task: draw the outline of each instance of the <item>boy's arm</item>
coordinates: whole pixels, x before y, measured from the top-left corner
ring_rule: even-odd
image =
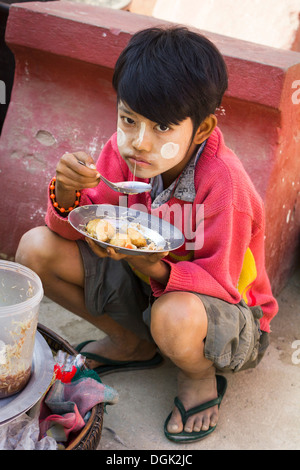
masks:
[[[169,257],[161,262],[169,265],[170,272],[167,284],[163,285],[154,279],[150,279],[153,296],[158,297],[168,292],[185,290],[197,292],[222,299],[230,303],[238,303],[241,299],[241,294],[238,289],[240,276],[244,265],[246,251],[250,248],[252,253],[255,264],[256,277],[249,287],[252,292],[252,299],[249,305],[261,305],[264,315],[261,321],[261,328],[265,331],[269,331],[269,323],[278,310],[277,303],[272,294],[269,280],[265,269],[264,252],[264,227],[253,224],[252,217],[248,214],[240,212],[236,213],[232,205],[220,213],[205,219],[204,243],[202,248],[194,251],[194,259],[190,261],[181,261],[175,262]]]
[[[170,267],[168,263],[163,262],[162,259],[168,255],[168,252],[148,254],[138,256],[134,255],[127,255],[119,253],[111,247],[104,249],[88,238],[86,238],[86,241],[97,256],[103,258],[108,256],[117,261],[123,259],[127,261],[131,266],[146,276],[152,279],[156,282],[163,288],[166,286],[169,280],[170,271]]]
[[[195,238],[200,240],[202,235],[203,243],[199,247],[195,246],[192,260],[173,261],[171,256],[164,260],[164,264],[169,264],[170,270],[169,280],[165,288],[151,279],[151,285],[153,292],[156,297],[171,291],[182,290],[193,291],[219,298],[232,303],[240,302],[240,294],[237,289],[237,284],[242,267],[243,258],[251,240],[252,225],[251,218],[246,214],[239,213],[236,218],[234,206],[229,206],[218,213],[204,219],[204,224],[199,224],[196,231]]]
[[[135,256],[127,257],[127,260],[133,267],[146,276],[163,286],[166,286],[169,280],[170,272],[171,269],[169,264],[162,261],[162,258],[168,255],[168,253],[162,253],[158,254],[149,254],[141,256]]]
[[[91,157],[83,152],[76,152],[74,153],[65,153],[58,162],[56,169],[56,177],[51,183],[49,188],[48,207],[46,218],[46,222],[48,227],[62,236],[69,239],[78,239],[80,236],[70,225],[66,216],[68,213],[68,207],[73,206],[77,194],[80,195],[80,205],[90,204],[89,198],[82,192],[82,188],[93,188],[97,186],[99,182],[99,175]],[[86,162],[87,166],[80,165],[78,160]],[[58,206],[57,210],[54,206],[54,202]],[[50,198],[54,195],[54,199]]]
[[[110,178],[115,176],[116,180],[124,180],[123,170],[120,166],[119,159],[116,153],[116,135],[113,135],[111,139],[106,143],[100,155],[96,164],[96,169],[89,169],[82,165],[74,163],[77,170],[84,175],[79,176],[80,182],[75,174],[77,180],[74,187],[70,187],[70,177],[72,174],[72,169],[68,168],[67,162],[64,159],[58,163],[57,169],[64,174],[57,177],[55,192],[56,199],[60,207],[68,207],[74,205],[76,189],[81,191],[79,206],[94,204],[107,204],[118,205],[118,201],[119,193],[113,191],[97,178],[98,172]],[[75,240],[83,237],[70,225],[66,216],[62,216],[53,206],[52,200],[50,198],[50,191],[48,186],[48,204],[45,222],[50,229],[67,239]],[[90,177],[96,177],[92,184]],[[88,180],[81,177],[88,176]],[[112,172],[107,175],[107,171]],[[84,189],[79,189],[85,187]]]

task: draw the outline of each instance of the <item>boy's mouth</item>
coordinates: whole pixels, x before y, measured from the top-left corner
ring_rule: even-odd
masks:
[[[143,157],[135,156],[128,156],[127,159],[132,166],[136,166],[145,167],[151,166],[151,163],[145,159],[141,158]]]

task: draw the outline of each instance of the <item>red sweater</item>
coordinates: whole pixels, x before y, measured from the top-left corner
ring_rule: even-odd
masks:
[[[278,310],[278,305],[272,294],[268,277],[265,268],[264,237],[264,210],[262,201],[239,159],[224,143],[221,131],[217,127],[208,140],[196,166],[194,180],[196,195],[194,202],[189,203],[172,197],[169,201],[158,208],[151,210],[151,193],[128,196],[128,207],[139,204],[154,215],[162,217],[170,217],[170,209],[174,209],[175,216],[173,221],[185,235],[186,243],[163,260],[170,265],[170,276],[166,287],[150,279],[153,292],[156,297],[171,291],[193,291],[220,298],[230,303],[237,303],[243,298],[249,306],[260,305],[263,311],[263,316],[260,322],[262,331],[270,331],[270,322]],[[120,181],[133,180],[133,176],[118,152],[116,133],[104,147],[96,164],[98,171],[111,181]],[[82,190],[80,205],[95,204],[107,204],[118,205],[120,195],[101,182],[96,188]],[[59,215],[53,207],[49,197],[48,210],[46,216],[46,222],[49,228],[66,238],[74,240],[81,236],[71,227],[67,220]],[[204,221],[199,221],[196,214],[204,214]],[[189,227],[190,235],[183,229]]]

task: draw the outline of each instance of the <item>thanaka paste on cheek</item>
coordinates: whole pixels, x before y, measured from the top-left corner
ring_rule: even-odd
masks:
[[[175,158],[179,151],[179,144],[175,144],[175,143],[170,142],[165,144],[161,147],[161,156],[166,159],[170,159]]]
[[[118,126],[117,133],[117,143],[119,147],[121,147],[125,144],[126,140],[126,137],[124,131],[119,127]]]

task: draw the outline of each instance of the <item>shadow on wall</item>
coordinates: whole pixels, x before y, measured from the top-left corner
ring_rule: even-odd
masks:
[[[15,65],[14,55],[6,44],[5,37],[6,26],[10,8],[10,4],[15,3],[24,3],[28,0],[5,0],[0,3],[0,135],[2,130],[3,125],[10,101],[14,77]],[[51,0],[40,0],[43,1],[53,1]]]
[[[13,82],[15,62],[14,61],[14,57],[12,53],[8,47],[5,42],[5,33],[6,27],[9,11],[9,4],[0,2],[0,7],[0,134],[2,129],[8,106],[10,99]]]

